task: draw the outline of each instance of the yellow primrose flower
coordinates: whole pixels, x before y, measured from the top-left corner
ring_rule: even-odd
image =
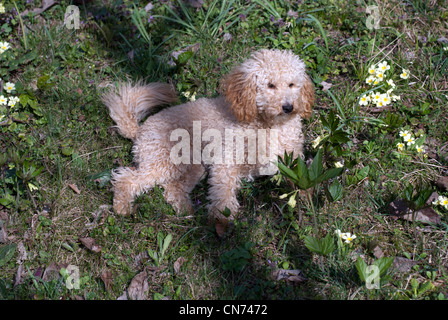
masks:
[[[289,199],[288,204],[291,208],[295,208],[296,204],[295,196],[297,195],[293,194]]]
[[[323,137],[319,136],[314,140],[312,142],[312,147],[315,148],[318,146],[322,139],[322,138]]]
[[[7,42],[0,42],[0,48],[1,52],[3,52],[9,49],[10,48],[10,44]]]
[[[384,78],[384,73],[381,71],[377,71],[376,76],[378,81],[382,81]]]
[[[368,72],[370,75],[374,75],[376,72],[375,65],[374,65],[370,67],[369,66]]]
[[[448,198],[446,197],[442,197],[441,201],[440,199],[440,204],[446,207],[448,207]]]
[[[341,237],[344,241],[345,239],[345,243],[351,243],[356,237],[356,235],[354,234],[347,233],[343,233],[342,235],[341,233]]]
[[[406,140],[408,146],[415,144],[415,140],[412,136],[408,135],[405,139],[405,142]]]
[[[405,69],[404,68],[401,74],[400,73],[400,78],[404,79],[408,79],[409,77],[409,70]]]
[[[390,102],[390,98],[387,94],[383,94],[382,96],[381,94],[381,100],[384,105],[386,105],[390,104],[391,100]]]
[[[372,98],[373,102],[378,102],[381,98],[381,94],[378,92],[377,92],[373,94]]]
[[[18,101],[19,103],[19,97],[10,97],[9,99],[8,106],[13,107],[17,104]]]
[[[366,79],[366,83],[369,84],[373,84],[375,82],[376,78],[374,76],[370,76]]]
[[[411,134],[409,132],[408,130],[403,130],[399,132],[399,136],[406,140],[406,137]]]
[[[380,62],[378,65],[378,70],[381,70],[383,72],[390,69],[390,67],[387,62],[388,61],[383,61],[385,62]]]
[[[370,97],[366,95],[363,95],[360,99],[359,104],[362,105],[367,105],[370,100]]]
[[[5,90],[9,93],[11,93],[11,91],[15,90],[15,84],[8,82],[5,85]]]

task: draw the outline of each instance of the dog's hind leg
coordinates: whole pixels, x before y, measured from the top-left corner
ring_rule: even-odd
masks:
[[[136,196],[154,187],[158,177],[154,176],[154,174],[150,174],[146,171],[144,172],[138,169],[134,169],[127,167],[122,167],[115,170],[112,174],[112,181],[114,192],[113,206],[116,213],[122,215],[127,215],[131,213],[132,202]]]
[[[167,202],[172,205],[172,206],[178,214],[186,212],[191,215],[194,211],[189,195],[194,188],[205,175],[205,168],[201,165],[189,165],[188,170],[182,170],[183,174],[179,178],[170,180],[169,182],[164,183],[161,185],[164,189],[164,197]]]

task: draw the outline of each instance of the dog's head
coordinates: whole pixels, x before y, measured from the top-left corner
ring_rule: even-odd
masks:
[[[222,90],[231,106],[231,110],[239,121],[249,123],[259,116],[259,120],[282,122],[297,114],[304,118],[308,119],[311,115],[314,102],[314,90],[313,85],[305,71],[305,64],[301,59],[290,51],[272,50],[263,49],[254,53],[250,58],[235,68],[223,79]]]

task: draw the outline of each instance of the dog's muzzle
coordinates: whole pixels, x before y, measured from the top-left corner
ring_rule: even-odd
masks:
[[[293,105],[289,103],[287,103],[282,106],[283,112],[287,114],[292,112],[293,110]]]

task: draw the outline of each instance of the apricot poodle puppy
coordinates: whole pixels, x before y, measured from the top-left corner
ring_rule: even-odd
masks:
[[[274,173],[272,166],[278,156],[293,152],[295,157],[302,156],[304,139],[301,120],[310,117],[314,100],[314,91],[312,83],[306,73],[304,61],[290,51],[262,49],[252,54],[250,58],[235,68],[222,80],[220,90],[222,94],[215,98],[203,98],[183,104],[169,107],[149,116],[144,123],[139,124],[157,106],[175,103],[178,97],[170,85],[158,83],[119,84],[118,93],[108,92],[103,97],[103,101],[122,135],[133,141],[133,152],[136,168],[121,167],[113,171],[112,180],[114,195],[113,205],[115,213],[125,215],[131,213],[133,198],[157,185],[163,187],[165,200],[178,212],[194,212],[189,194],[202,178],[208,175],[208,209],[210,218],[220,221],[234,218],[239,209],[237,195],[241,180]]]

